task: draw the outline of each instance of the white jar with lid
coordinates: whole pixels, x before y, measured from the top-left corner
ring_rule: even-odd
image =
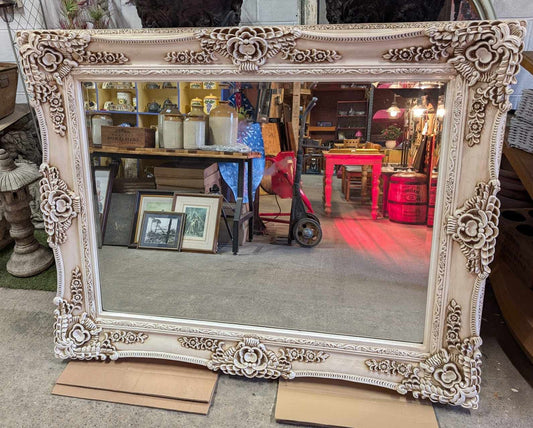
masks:
[[[178,109],[174,107],[163,109],[159,114],[158,119],[158,133],[159,147],[169,149],[183,149],[183,116]]]
[[[184,121],[183,129],[184,133],[184,149],[196,149],[205,146],[206,140],[206,116],[203,110],[201,100],[197,99],[193,99],[191,103],[191,111],[187,116]]]
[[[238,114],[236,110],[229,105],[227,101],[220,101],[219,105],[210,112],[209,119],[209,140],[212,145],[223,146],[231,146],[235,145],[237,141],[238,121]]]
[[[93,145],[99,147],[102,145],[101,136],[101,126],[113,126],[112,116],[107,114],[94,114],[91,118],[91,133],[92,141]]]

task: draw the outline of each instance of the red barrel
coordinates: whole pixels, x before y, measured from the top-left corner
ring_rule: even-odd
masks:
[[[432,227],[434,223],[434,216],[436,196],[438,173],[434,172],[431,176],[429,192],[428,210],[427,221],[427,226]]]
[[[423,174],[411,172],[397,173],[391,176],[388,197],[388,205],[389,219],[394,222],[409,224],[425,224],[427,215],[427,177]]]

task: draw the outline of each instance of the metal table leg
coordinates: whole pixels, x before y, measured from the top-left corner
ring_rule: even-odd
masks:
[[[235,255],[238,253],[239,241],[239,234],[240,220],[242,213],[242,204],[244,189],[244,160],[238,160],[238,180],[237,193],[236,204],[233,223],[233,233],[232,248]]]

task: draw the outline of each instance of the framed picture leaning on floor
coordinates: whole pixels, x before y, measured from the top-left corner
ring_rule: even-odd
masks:
[[[222,196],[218,195],[183,194],[175,193],[172,210],[176,212],[181,212],[186,214],[182,250],[187,251],[192,251],[216,253],[218,241],[219,223],[221,212],[222,200]]]
[[[144,211],[142,220],[140,236],[139,237],[138,248],[153,249],[163,249],[180,251],[183,237],[183,230],[185,222],[185,214],[176,212],[152,211]]]

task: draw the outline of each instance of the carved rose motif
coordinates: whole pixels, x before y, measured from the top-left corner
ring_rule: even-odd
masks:
[[[46,231],[48,235],[48,242],[52,245],[63,244],[66,240],[66,232],[77,215],[80,210],[80,204],[79,197],[69,190],[65,182],[59,178],[59,171],[54,167],[43,164],[40,169],[43,176],[40,182],[41,200],[40,206],[43,216]]]
[[[278,353],[269,350],[256,337],[246,337],[234,346],[224,347],[224,343],[213,339],[197,337],[179,337],[178,341],[182,347],[203,351],[207,350],[212,352],[211,357],[207,364],[208,368],[214,371],[220,370],[226,374],[244,376],[250,378],[256,378],[275,379],[281,377],[288,379],[294,378],[291,362],[296,361],[307,363],[319,363],[325,361],[329,356],[326,352],[299,348],[280,348]]]
[[[466,338],[461,342],[458,332],[461,327],[461,308],[453,299],[448,306],[445,337],[446,337],[445,347],[429,357],[416,366],[391,360],[369,360],[365,362],[369,370],[386,375],[398,375],[403,378],[397,387],[397,391],[402,394],[411,392],[415,398],[424,398],[436,403],[458,405],[467,408],[477,408],[479,399],[481,355],[479,348],[481,344],[481,338],[477,337]]]
[[[79,323],[74,325],[68,334],[68,338],[74,342],[76,346],[80,346],[89,341],[91,337],[91,333],[81,324]]]
[[[57,297],[53,300],[58,307],[54,312],[55,320],[55,352],[57,357],[64,359],[68,358],[85,360],[96,359],[104,360],[108,358],[113,359],[119,358],[115,344],[119,342],[126,344],[143,343],[148,337],[145,333],[125,331],[119,331],[107,332],[102,335],[102,330],[88,314],[83,311],[83,284],[80,267],[76,267],[72,272],[72,276],[70,284],[70,290],[72,298],[71,302],[61,297]]]
[[[515,76],[519,69],[525,29],[521,22],[500,22],[491,23],[484,21],[475,21],[465,24],[461,23],[457,24],[451,23],[439,28],[431,27],[426,30],[431,47],[416,46],[405,48],[391,49],[383,54],[383,58],[392,61],[410,62],[415,61],[438,61],[445,58],[465,80],[469,86],[479,85],[469,113],[468,127],[469,131],[464,139],[469,146],[479,144],[481,135],[485,122],[485,111],[489,101],[504,114],[510,108],[509,95],[512,91],[507,86],[516,82]]]
[[[437,368],[434,373],[434,378],[443,386],[448,389],[452,387],[461,381],[461,376],[455,364],[451,363],[446,363],[441,368]]]
[[[42,56],[39,57],[37,61],[43,68],[47,72],[51,73],[57,70],[59,66],[63,61],[64,57],[60,52],[47,47],[42,52]]]
[[[264,63],[266,55],[268,51],[268,45],[264,38],[258,37],[258,33],[255,29],[248,27],[244,27],[236,32],[234,36],[227,41],[227,49],[230,55],[237,59],[240,62],[254,62],[261,66]]]
[[[452,236],[452,239],[460,244],[461,250],[467,258],[467,268],[472,273],[485,276],[490,272],[489,264],[493,261],[498,233],[499,201],[496,196],[499,189],[499,184],[497,180],[493,180],[488,183],[481,183],[476,186],[476,195],[465,202],[463,207],[457,209],[453,216],[449,217],[447,223],[447,233]]]
[[[263,344],[257,347],[243,346],[238,352],[234,359],[234,363],[237,368],[242,369],[243,373],[246,377],[255,377],[260,372],[266,369],[268,360],[265,354],[261,348],[265,349]]]
[[[47,212],[52,222],[64,222],[77,215],[74,211],[72,198],[65,192],[57,188],[56,190],[50,191],[47,198],[41,202],[41,211]]]
[[[481,248],[488,242],[496,238],[498,234],[498,228],[494,221],[495,219],[489,217],[486,212],[481,210],[471,209],[459,217],[457,221],[457,228],[456,232],[458,239],[468,244],[477,249]]]
[[[28,91],[34,98],[34,102],[41,103],[50,103],[50,110],[55,132],[64,137],[66,131],[63,98],[60,91],[64,77],[70,73],[72,69],[82,63],[99,64],[124,63],[128,60],[122,53],[96,52],[91,52],[87,50],[90,40],[90,35],[86,32],[72,32],[60,30],[53,31],[24,31],[20,32],[17,42],[21,59],[21,64],[24,74]]]
[[[486,41],[482,41],[467,48],[465,52],[465,57],[474,64],[474,67],[478,70],[482,72],[487,72],[500,60],[500,56],[498,52]]]
[[[246,27],[217,28],[212,30],[202,30],[195,35],[201,42],[201,51],[193,51],[187,50],[167,53],[165,60],[172,63],[189,64],[209,64],[215,60],[215,53],[230,59],[242,71],[256,71],[269,59],[281,52],[282,58],[292,62],[309,63],[332,62],[342,57],[335,51],[314,49],[300,50],[296,48],[296,41],[300,36],[300,32],[294,29],[278,27]]]

